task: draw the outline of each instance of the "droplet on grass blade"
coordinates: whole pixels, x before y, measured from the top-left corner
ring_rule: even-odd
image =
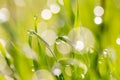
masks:
[[[68,43],[61,41],[57,42],[56,41],[57,50],[62,54],[69,54],[71,49],[70,45]]]
[[[116,61],[117,58],[115,49],[110,47],[109,47],[105,49],[104,49],[103,53],[105,57],[108,56],[110,60],[111,59],[112,61]]]
[[[81,52],[87,52],[88,50],[88,48],[94,48],[95,41],[94,37],[92,33],[88,28],[80,26],[81,27],[74,28],[69,32],[68,36],[70,41],[73,43],[74,47],[75,48],[77,48],[75,49]]]

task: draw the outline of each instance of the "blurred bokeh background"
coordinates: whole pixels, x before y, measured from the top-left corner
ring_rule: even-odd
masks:
[[[120,49],[120,1],[118,0],[60,0],[0,0],[0,80],[119,80],[120,78]]]

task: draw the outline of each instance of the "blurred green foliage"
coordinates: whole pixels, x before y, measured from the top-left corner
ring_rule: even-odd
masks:
[[[120,68],[119,70],[120,64],[120,35],[120,0],[108,0],[110,1],[104,0],[0,0],[0,80],[58,80],[120,80]],[[50,9],[51,4],[57,4],[61,11],[56,14],[50,11],[52,15],[49,20],[45,20],[43,16],[41,15],[42,11],[46,9]],[[101,6],[102,9],[103,7],[104,13],[102,16],[97,16],[103,21],[99,24],[97,23],[101,20],[95,21],[96,16],[94,10],[96,6]],[[50,15],[46,13],[45,17]],[[77,40],[81,40],[78,43]],[[4,11],[6,13],[1,13]],[[102,12],[97,11],[100,13]]]

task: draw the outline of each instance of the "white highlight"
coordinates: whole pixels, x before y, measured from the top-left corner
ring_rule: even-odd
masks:
[[[41,13],[41,17],[45,20],[47,20],[51,19],[52,15],[51,11],[48,9],[44,9]]]
[[[8,9],[6,8],[1,8],[0,11],[0,22],[4,23],[4,22],[8,21],[10,15]]]
[[[120,38],[117,38],[116,41],[117,44],[120,45]]]
[[[60,6],[57,4],[51,4],[50,7],[50,11],[54,14],[56,14],[60,12]]]
[[[100,17],[95,17],[94,22],[97,24],[101,24],[102,22],[102,18]]]
[[[96,6],[94,9],[94,14],[97,16],[102,16],[104,13],[104,9],[100,6]]]
[[[58,76],[62,73],[61,70],[62,69],[56,68],[54,69],[52,70],[54,71],[52,71],[54,75]]]
[[[104,49],[103,53],[105,57],[107,57],[108,51],[107,49]]]
[[[84,49],[84,43],[81,41],[77,41],[75,46],[76,50],[80,51]]]

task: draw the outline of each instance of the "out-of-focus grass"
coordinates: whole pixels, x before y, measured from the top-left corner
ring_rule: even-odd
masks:
[[[0,3],[0,80],[44,80],[42,79],[49,80],[119,80],[120,72],[119,68],[120,60],[120,30],[120,0],[108,0],[110,1],[104,0],[64,0],[61,2],[59,2],[63,0],[1,0]],[[42,11],[46,9],[50,10],[50,5],[55,4],[59,6],[60,10],[57,14],[53,13],[51,18],[49,20],[45,20],[41,15]],[[100,18],[102,19],[102,23],[98,24],[94,22],[95,16],[94,12],[94,8],[99,5],[104,9],[104,14]],[[45,17],[49,15],[48,13]]]

